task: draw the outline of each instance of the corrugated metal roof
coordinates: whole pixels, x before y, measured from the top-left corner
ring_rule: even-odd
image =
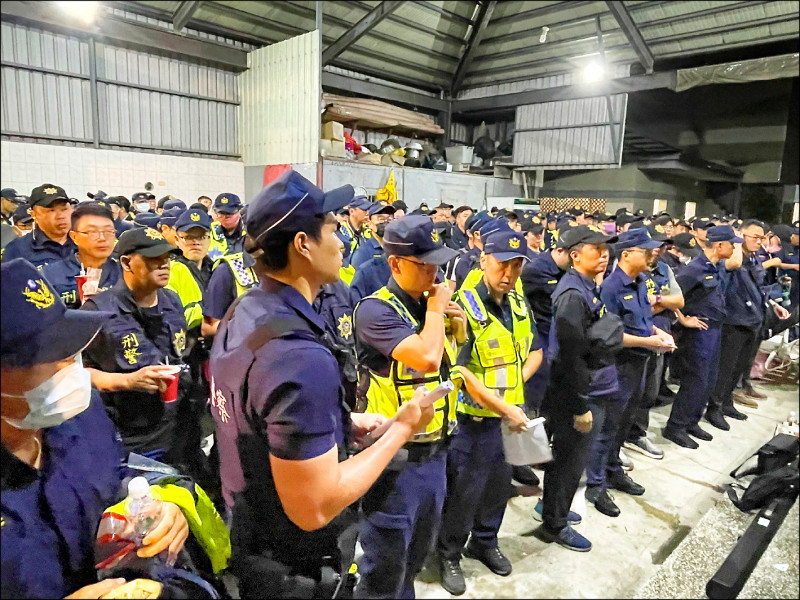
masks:
[[[577,57],[598,51],[595,17],[599,15],[607,61],[636,63],[637,57],[604,1],[498,2],[463,84],[465,88],[574,70]],[[448,90],[464,53],[479,3],[473,0],[426,0],[406,2],[333,61],[335,66],[428,90]],[[798,37],[799,2],[783,0],[765,2],[686,0],[648,0],[624,2],[656,59],[761,44]],[[315,28],[315,1],[262,2],[217,0],[202,3],[184,30],[227,36],[240,31],[245,42],[271,44]],[[323,48],[332,43],[380,2],[376,0],[331,0],[323,3]],[[134,12],[139,11],[168,25],[181,2],[145,0],[107,3]],[[543,26],[549,27],[546,43],[538,43]]]

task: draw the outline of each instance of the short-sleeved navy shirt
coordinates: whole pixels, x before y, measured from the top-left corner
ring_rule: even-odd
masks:
[[[382,253],[380,256],[373,258],[362,264],[356,272],[351,283],[351,288],[359,299],[363,298],[375,292],[386,285],[391,277],[391,270],[386,255]]]
[[[236,300],[237,294],[235,278],[229,264],[222,260],[214,269],[209,280],[203,299],[203,315],[209,317],[216,319],[222,319],[230,306]]]
[[[350,259],[350,264],[357,270],[366,262],[383,254],[383,250],[376,238],[372,237],[365,240],[354,250]]]
[[[61,298],[65,305],[69,308],[79,308],[81,303],[77,288],[77,283],[75,277],[79,275],[81,270],[81,264],[77,253],[63,260],[50,263],[43,267],[42,272]],[[118,260],[109,257],[102,267],[98,289],[98,293],[111,288],[122,278],[122,270]]]
[[[548,336],[550,329],[553,313],[551,297],[565,271],[561,270],[553,259],[550,251],[538,253],[529,263],[524,266],[521,277],[524,293],[532,309],[536,323],[537,330],[541,336]]]
[[[6,448],[2,447],[2,495],[0,500],[2,517],[2,576],[0,584],[2,598],[62,598],[82,587],[97,582],[93,549],[97,528],[104,510],[118,501],[121,495],[124,453],[120,439],[104,408],[98,393],[94,390],[90,406],[83,412],[60,425],[43,430],[42,467],[37,470],[16,458]]]
[[[417,329],[386,302],[373,298],[366,298],[356,306],[355,317],[356,342],[359,362],[380,375],[385,376],[389,374],[394,348],[407,337],[418,333]],[[420,325],[424,324],[427,302],[424,297],[417,301],[412,298],[391,279],[387,287],[404,305]]]
[[[77,252],[77,245],[68,237],[65,243],[61,244],[51,239],[38,228],[34,226],[33,230],[28,234],[11,241],[4,249],[3,260],[8,261],[18,258],[24,258],[40,269],[49,263],[62,260]]]
[[[480,267],[480,260],[481,250],[475,247],[460,256],[453,270],[456,283],[456,289],[460,288],[470,271]]]
[[[653,322],[652,309],[648,299],[647,288],[643,274],[638,275],[635,279],[631,279],[618,265],[610,276],[605,279],[600,288],[600,296],[608,311],[621,316],[626,334],[642,337],[649,337],[653,332]]]
[[[696,316],[706,319],[711,323],[718,324],[725,319],[725,300],[724,287],[720,272],[720,266],[713,264],[704,254],[700,254],[686,265],[680,272],[676,274],[676,279],[684,295],[685,304],[682,312],[688,316]]]

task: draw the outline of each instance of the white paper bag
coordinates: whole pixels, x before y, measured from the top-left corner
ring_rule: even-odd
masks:
[[[528,429],[521,433],[514,433],[504,420],[502,424],[503,445],[505,454],[506,462],[512,465],[517,466],[540,464],[552,461],[553,457],[544,427],[544,416],[531,420]]]

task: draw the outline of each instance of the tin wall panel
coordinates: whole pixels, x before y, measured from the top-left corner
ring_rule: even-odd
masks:
[[[610,101],[605,97],[578,99],[521,106],[516,109],[513,162],[521,165],[557,169],[615,168],[621,166],[622,142],[627,104],[627,93],[610,96]]]
[[[240,124],[244,124],[241,143],[242,157],[246,165],[264,165],[313,162],[317,160],[320,123],[321,84],[319,74],[319,31],[310,32],[248,53],[248,69],[240,74],[242,97],[239,114]]]

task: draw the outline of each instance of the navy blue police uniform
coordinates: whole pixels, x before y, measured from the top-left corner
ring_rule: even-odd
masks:
[[[306,532],[292,522],[283,509],[270,468],[270,454],[284,460],[308,460],[337,448],[340,462],[345,460],[350,415],[344,400],[337,361],[322,342],[326,331],[325,321],[298,291],[265,275],[257,286],[239,297],[220,324],[211,351],[210,362],[212,414],[216,423],[223,497],[232,515],[233,566],[243,597],[264,595],[291,597],[298,594],[287,579],[307,581],[316,597],[331,597],[333,589],[322,589],[327,579],[322,575],[332,569],[341,573],[337,538],[352,516],[348,510],[321,529]],[[247,215],[247,228],[256,239],[279,227],[291,232],[313,217],[339,209],[352,199],[353,187],[345,186],[326,194],[294,171],[288,171],[254,197]]]
[[[359,270],[363,264],[370,260],[385,255],[376,235],[373,236],[362,241],[354,251],[350,258],[350,265]],[[380,201],[372,204],[368,210],[368,215],[370,218],[375,215],[382,214],[394,215],[396,210],[392,205],[385,201]]]
[[[358,300],[372,294],[379,289],[387,284],[391,276],[391,270],[386,255],[381,252],[381,255],[369,260],[362,264],[355,274],[350,286],[356,295]]]
[[[696,447],[696,443],[686,435],[688,428],[696,427],[702,416],[710,396],[715,388],[718,372],[722,324],[725,318],[725,299],[724,282],[720,273],[720,266],[712,263],[703,252],[691,261],[676,277],[684,296],[684,314],[702,319],[709,327],[705,330],[675,326],[678,333],[676,357],[681,362],[681,383],[663,434],[672,441],[678,440],[688,447]],[[708,241],[719,241],[742,242],[728,225],[708,228]]]
[[[20,237],[8,243],[3,252],[3,260],[8,261],[18,258],[24,258],[40,269],[51,262],[55,262],[65,259],[77,251],[77,246],[68,236],[63,245],[51,239],[42,231],[35,224],[31,233]],[[72,202],[62,187],[50,184],[43,184],[32,191],[29,201],[29,207],[41,206],[50,208],[55,202],[64,200]]]
[[[52,284],[54,288],[68,308],[79,308],[81,304],[75,277],[81,274],[82,267],[78,254],[76,253],[67,258],[57,262],[50,263],[43,268],[42,272]],[[122,278],[122,271],[117,259],[109,257],[101,268],[101,273],[97,293],[110,289]]]
[[[187,327],[180,298],[172,290],[162,289],[157,290],[157,304],[151,308],[144,308],[137,305],[124,279],[120,279],[114,287],[87,300],[81,310],[97,310],[113,313],[113,317],[105,323],[98,334],[84,352],[86,366],[110,373],[131,373],[145,366],[164,364],[181,365],[185,353]],[[127,449],[157,460],[172,461],[175,443],[177,406],[191,387],[191,377],[186,370],[180,373],[178,402],[165,403],[158,392],[131,391],[101,392],[110,417],[120,431]],[[156,256],[169,252],[172,247],[153,229],[137,229],[124,233],[117,245],[121,254],[134,253]]]
[[[213,269],[204,294],[203,303],[203,315],[219,320],[223,318],[228,309],[238,297],[237,284],[231,265],[225,261],[220,261]],[[255,261],[248,252],[242,254],[242,264],[245,269],[250,269],[255,265]],[[258,281],[253,281],[251,287],[256,285]]]
[[[345,267],[350,265],[350,258],[358,247],[363,239],[361,232],[351,224],[348,217],[346,223],[340,224],[337,230],[336,235],[342,242],[345,248],[345,257],[348,259],[342,262]],[[356,196],[347,208],[357,208],[368,211],[372,204],[365,196]]]

